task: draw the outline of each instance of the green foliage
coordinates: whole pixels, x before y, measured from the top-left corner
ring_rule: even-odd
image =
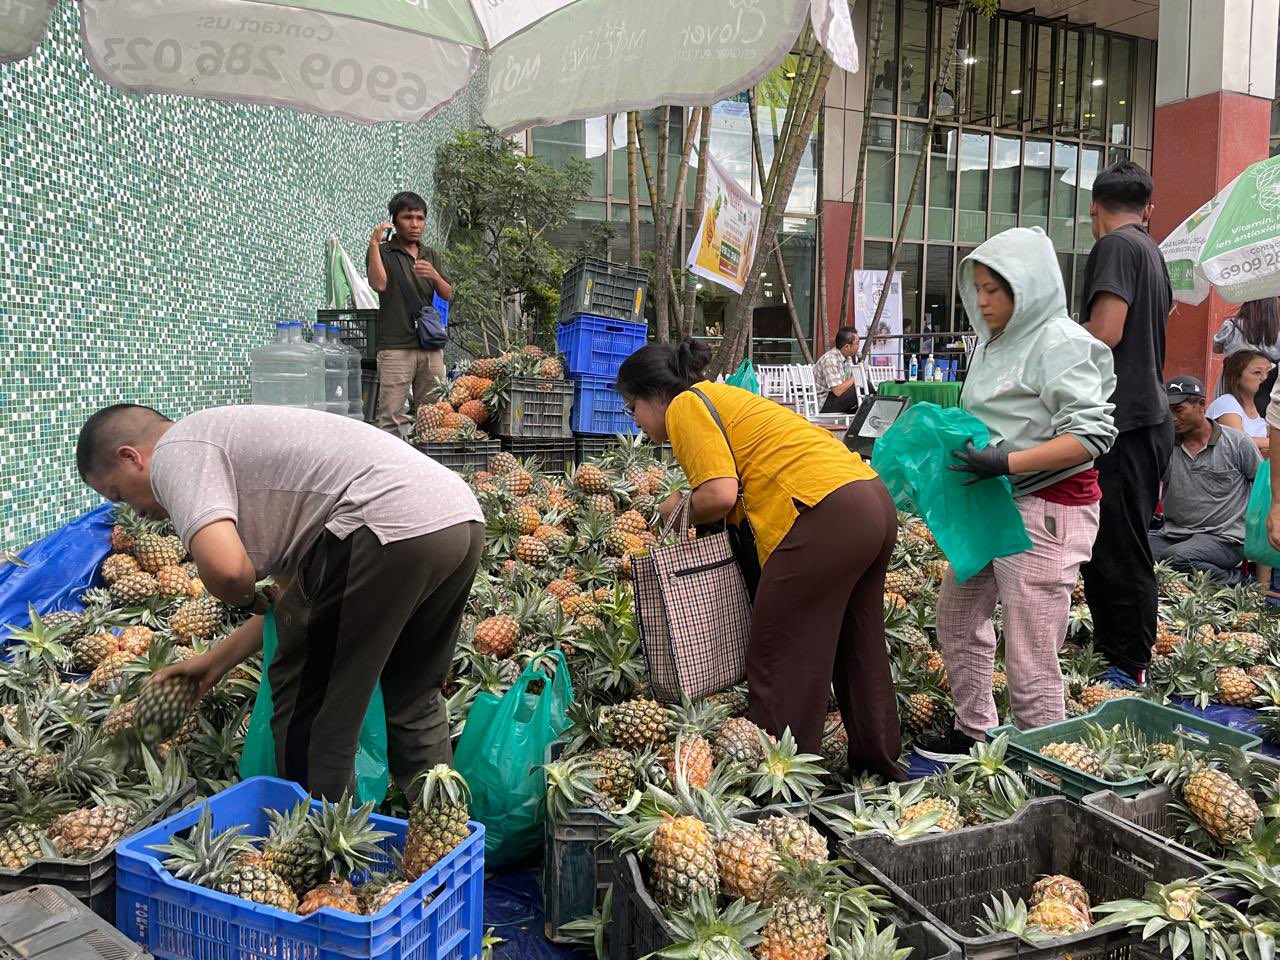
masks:
[[[462,132],[438,152],[435,180],[446,238],[446,253],[454,280],[455,298],[450,315],[451,337],[472,354],[492,353],[531,341],[554,324],[564,258],[547,239],[547,234],[564,225],[572,214],[575,198],[587,191],[591,175],[585,161],[573,159],[563,171],[517,151],[513,142],[490,128]]]

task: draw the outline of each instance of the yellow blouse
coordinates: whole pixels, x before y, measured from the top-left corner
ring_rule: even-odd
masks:
[[[676,396],[668,407],[665,422],[672,448],[693,489],[712,479],[729,478],[740,479],[746,512],[753,529],[762,566],[789,531],[798,513],[793,500],[810,508],[847,483],[877,477],[874,470],[827,431],[773,401],[736,387],[704,381],[695,385],[714,404],[727,431],[732,450],[701,399],[688,390]],[[739,507],[730,519],[739,521]]]

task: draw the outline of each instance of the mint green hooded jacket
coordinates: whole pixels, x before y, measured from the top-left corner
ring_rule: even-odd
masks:
[[[1117,435],[1110,398],[1116,383],[1111,349],[1070,318],[1062,278],[1052,243],[1039,227],[1010,229],[989,239],[961,262],[959,285],[961,298],[979,341],[963,384],[961,406],[989,427],[991,442],[1010,452],[1024,450],[1066,434],[1075,437],[1095,459],[1109,450]],[[974,264],[981,263],[1005,278],[1013,291],[1014,311],[1004,331],[993,336],[982,315],[974,286]],[[1092,467],[1092,459],[1064,470],[1010,476],[1015,497],[1025,496]]]

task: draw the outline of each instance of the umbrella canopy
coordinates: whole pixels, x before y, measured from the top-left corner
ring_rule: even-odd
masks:
[[[1213,288],[1228,302],[1238,303],[1280,295],[1280,155],[1251,165],[1173,231],[1160,246],[1169,269],[1175,300],[1194,304],[1202,302]]]
[[[136,93],[163,93],[272,104],[364,122],[415,121],[428,117],[468,89],[474,76],[484,77],[484,120],[501,131],[664,104],[694,106],[731,96],[760,80],[790,52],[808,16],[836,65],[855,72],[857,53],[846,0],[585,0],[79,0],[83,46],[92,67],[108,84]],[[43,32],[52,0],[0,1],[0,60],[27,56]]]

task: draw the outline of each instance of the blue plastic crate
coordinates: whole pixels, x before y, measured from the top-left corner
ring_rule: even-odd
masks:
[[[470,838],[416,881],[378,916],[357,916],[326,907],[307,918],[251,903],[173,878],[161,865],[161,856],[149,849],[194,826],[204,806],[199,803],[132,837],[117,848],[117,928],[160,960],[450,960],[472,960],[480,955],[483,925],[484,829],[472,821]],[[266,776],[247,779],[209,799],[215,831],[245,824],[249,835],[267,835],[267,810],[286,810],[307,796],[298,785]],[[402,846],[408,828],[405,821],[374,815],[374,825],[393,834],[384,843],[384,850]]]
[[[631,417],[624,411],[622,398],[613,388],[613,378],[573,375],[574,396],[571,420],[573,433],[599,435],[634,434],[640,432]]]
[[[568,373],[611,378],[615,376],[622,362],[646,343],[648,325],[582,314],[556,328],[556,340],[559,351],[566,356]]]

